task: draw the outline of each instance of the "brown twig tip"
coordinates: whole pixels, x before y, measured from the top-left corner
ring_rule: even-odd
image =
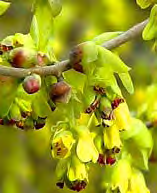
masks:
[[[8,67],[1,65],[0,66],[0,75],[7,76],[15,77],[19,78],[23,78],[33,73],[40,74],[38,75],[45,76],[52,75],[58,77],[65,71],[71,68],[69,64],[69,60],[64,60],[66,61],[62,61],[50,66],[38,67],[31,68],[27,69],[21,68]],[[118,47],[123,44],[135,38],[141,34],[144,28],[147,24],[148,23],[148,19],[134,26],[127,31],[115,38],[104,43],[102,46],[110,50],[114,48]]]

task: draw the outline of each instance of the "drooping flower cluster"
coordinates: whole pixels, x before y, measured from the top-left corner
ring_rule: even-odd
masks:
[[[71,99],[65,104],[56,103],[56,109],[52,115],[53,122],[63,121],[52,127],[53,136],[51,144],[53,157],[60,160],[56,169],[56,173],[58,177],[57,187],[63,188],[64,184],[71,189],[77,191],[84,189],[88,182],[88,171],[91,166],[91,162],[106,166],[107,168],[111,168],[111,174],[113,177],[108,180],[107,192],[112,192],[113,190],[123,192],[132,192],[138,189],[138,192],[149,192],[144,183],[142,174],[137,175],[137,179],[140,175],[137,185],[133,184],[134,179],[139,171],[135,172],[131,167],[137,168],[148,169],[147,161],[152,149],[152,139],[150,133],[142,122],[136,119],[131,116],[126,102],[121,93],[114,76],[114,72],[118,74],[127,90],[132,93],[133,91],[132,83],[128,73],[129,68],[125,66],[119,57],[92,42],[87,42],[76,47],[70,56],[71,64],[74,70],[70,70],[64,73],[63,76],[65,80],[72,88]],[[127,176],[122,177],[120,172],[126,169],[125,164],[129,169]],[[148,143],[145,143],[141,138],[141,132],[145,133]],[[134,156],[140,161],[136,163]],[[61,114],[61,120],[56,116]],[[143,187],[139,187],[141,182]]]

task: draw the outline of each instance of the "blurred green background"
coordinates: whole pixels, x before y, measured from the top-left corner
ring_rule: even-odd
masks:
[[[46,126],[43,130],[23,132],[14,128],[0,126],[0,192],[5,193],[48,193],[71,192],[68,189],[60,190],[55,186],[55,166],[56,162],[52,159],[50,152],[49,139],[50,141],[50,128]],[[70,49],[75,45],[83,41],[88,40],[103,32],[112,31],[125,31],[133,25],[145,19],[149,16],[150,9],[142,10],[136,4],[135,0],[67,0],[63,0],[63,9],[61,14],[56,19],[52,25],[54,29],[54,51],[58,59],[61,60],[67,58]],[[135,95],[129,96],[124,89],[124,95],[127,99],[130,109],[134,112],[142,102],[146,86],[156,82],[157,76],[157,59],[156,54],[152,52],[152,42],[144,42],[140,37],[118,48],[120,55],[128,66],[132,67],[131,75],[135,86]],[[5,14],[0,17],[0,39],[17,32],[24,33],[28,33],[32,17],[32,0],[28,0],[24,1],[20,0],[12,0],[11,6]],[[90,182],[84,193],[98,193],[104,192],[102,184],[103,184],[103,167],[94,166],[90,172]],[[147,183],[152,193],[157,193],[157,163],[150,163],[150,171],[146,175]]]

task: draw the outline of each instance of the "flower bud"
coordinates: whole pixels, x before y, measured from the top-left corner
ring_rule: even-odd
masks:
[[[41,86],[41,79],[39,75],[35,74],[28,76],[24,79],[23,84],[23,89],[29,94],[33,94],[39,91],[39,90]]]
[[[70,63],[73,69],[74,69],[79,72],[83,73],[83,66],[81,64],[82,59],[83,55],[83,51],[81,47],[81,45],[74,47],[70,54]]]
[[[19,47],[14,49],[10,52],[9,59],[9,60],[12,66],[16,68],[30,68],[35,66],[37,62],[37,55],[35,50],[30,49],[23,47]]]
[[[66,82],[62,81],[59,82],[54,84],[53,84],[50,89],[50,97],[53,102],[56,103],[56,102],[61,103],[68,103],[70,99],[71,93],[71,88]]]

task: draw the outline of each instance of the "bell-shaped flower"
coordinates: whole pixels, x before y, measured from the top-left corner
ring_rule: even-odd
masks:
[[[108,127],[104,129],[104,142],[106,149],[112,149],[116,147],[117,148],[121,148],[122,144],[120,137],[119,130],[119,129],[116,124],[114,124],[110,127]]]
[[[123,159],[124,160],[121,160],[114,166],[113,171],[111,178],[111,183],[110,188],[111,190],[115,190],[119,189],[121,193],[126,193],[128,189],[129,185],[129,180],[131,176],[131,167],[128,161]]]
[[[64,159],[62,158],[67,158],[71,153],[71,149],[73,145],[75,142],[74,137],[73,139],[73,135],[70,131],[66,130],[59,130],[61,131],[57,131],[54,135],[51,143],[52,147],[52,156],[55,158]]]
[[[86,167],[85,163],[81,162],[77,156],[78,155],[72,155],[71,159],[71,163],[69,164],[67,176],[70,181],[72,181],[72,182],[77,180],[82,181],[88,181],[88,177],[87,166]]]
[[[83,162],[89,162],[91,161],[95,163],[97,162],[99,154],[94,144],[93,140],[92,135],[86,126],[77,126],[75,129],[78,135],[78,143],[76,149],[77,155],[79,159]]]
[[[119,129],[120,130],[127,130],[125,129],[129,128],[130,122],[131,122],[131,118],[129,110],[127,105],[124,101],[123,103],[120,103],[118,107],[115,109],[114,110],[115,122]]]
[[[142,173],[138,170],[133,168],[132,170],[132,174],[130,180],[130,185],[128,189],[127,193],[150,193],[150,192],[146,186],[144,178]]]

